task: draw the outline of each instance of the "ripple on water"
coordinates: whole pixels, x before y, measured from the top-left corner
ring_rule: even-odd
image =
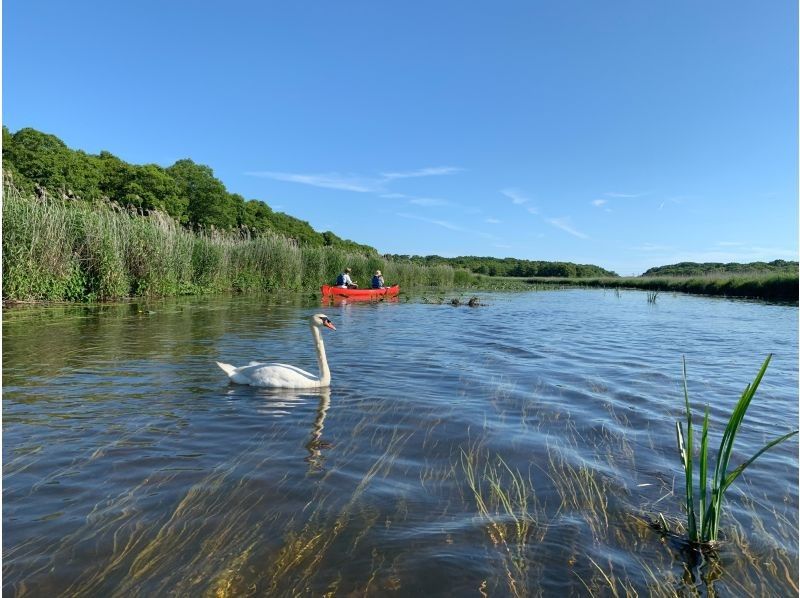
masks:
[[[301,301],[283,305],[246,298],[149,302],[147,318],[128,306],[57,308],[49,318],[19,317],[4,321],[4,589],[7,593],[116,595],[201,594],[387,593],[525,595],[608,593],[608,577],[644,595],[654,583],[686,592],[681,556],[647,527],[640,516],[661,511],[672,521],[680,520],[681,477],[674,446],[674,421],[682,417],[681,358],[686,358],[690,396],[697,413],[708,403],[715,443],[728,413],[768,351],[776,355],[737,440],[737,452],[751,453],[798,420],[796,307],[663,295],[651,306],[643,293],[574,290],[481,296],[484,307],[472,309],[410,303],[325,306],[339,330],[324,335],[333,378],[329,391],[289,392],[229,385],[213,362],[283,361],[316,371],[305,317],[321,308]],[[718,593],[776,595],[793,592],[797,582],[797,444],[787,443],[762,456],[725,500],[730,517]]]

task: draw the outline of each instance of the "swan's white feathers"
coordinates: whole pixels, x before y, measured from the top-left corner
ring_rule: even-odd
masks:
[[[247,366],[239,367],[217,362],[218,366],[227,374],[232,382],[254,386],[277,388],[298,389],[319,388],[327,386],[330,382],[330,375],[319,330],[323,326],[336,330],[334,326],[324,314],[316,314],[310,318],[321,374],[324,378],[319,377],[292,365],[277,363],[263,363],[252,361]]]

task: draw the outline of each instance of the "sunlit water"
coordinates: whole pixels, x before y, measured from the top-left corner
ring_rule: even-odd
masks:
[[[772,438],[796,427],[798,416],[797,307],[663,294],[653,306],[642,292],[569,290],[510,294],[481,294],[482,307],[410,302],[321,306],[310,299],[214,298],[102,306],[5,310],[3,330],[3,592],[8,596],[307,595],[551,595],[668,594],[695,586],[704,594],[710,585],[725,595],[785,595],[797,593],[797,439],[764,454],[730,490],[722,526],[725,538],[715,563],[693,563],[675,538],[663,538],[644,521],[661,512],[672,526],[680,523],[683,483],[675,441],[675,422],[682,414],[681,356],[686,357],[690,397],[697,411],[710,404],[713,446],[718,445],[722,421],[769,352],[776,354],[736,441],[736,465]],[[323,332],[333,379],[330,391],[306,393],[273,391],[230,385],[214,360],[243,365],[251,360],[280,361],[317,371],[306,317],[317,311],[327,313],[339,330]]]

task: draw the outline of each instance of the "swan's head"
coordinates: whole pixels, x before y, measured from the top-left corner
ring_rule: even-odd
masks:
[[[323,326],[331,329],[336,330],[335,326],[332,322],[326,315],[322,314],[316,314],[310,317],[311,325],[319,327]]]

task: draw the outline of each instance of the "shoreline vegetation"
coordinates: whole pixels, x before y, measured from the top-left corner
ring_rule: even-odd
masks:
[[[3,212],[3,302],[8,303],[106,301],[142,297],[286,291],[318,291],[320,284],[332,281],[345,266],[352,267],[355,279],[364,283],[380,268],[387,280],[406,289],[524,290],[566,287],[634,289],[798,302],[798,275],[794,264],[786,263],[796,271],[719,273],[697,276],[662,276],[581,278],[488,276],[442,263],[428,264],[395,256],[359,252],[349,247],[303,245],[280,234],[265,232],[255,238],[240,231],[190,231],[165,214],[154,209],[145,217],[107,206],[22,192],[7,181],[4,185]]]
[[[376,248],[339,237],[330,231],[319,233],[306,222],[272,209],[264,202],[229,192],[209,167],[185,158],[166,168],[153,164],[129,164],[106,151],[96,155],[70,149],[59,138],[28,128],[12,133],[3,126],[3,303],[108,301],[128,298],[229,293],[318,291],[321,284],[330,284],[345,266],[352,267],[354,279],[365,285],[379,268],[388,282],[409,290],[526,290],[558,287],[623,288],[798,302],[798,262],[777,261],[746,264],[682,263],[650,269],[641,276],[623,278],[596,265],[473,256],[453,257],[379,254]]]
[[[743,272],[739,274],[727,274],[723,273],[688,276],[660,276],[576,279],[556,278],[529,278],[524,281],[532,286],[598,288],[638,290],[661,292],[677,292],[690,294],[729,297],[757,299],[781,302],[798,302],[800,279],[797,273]]]

